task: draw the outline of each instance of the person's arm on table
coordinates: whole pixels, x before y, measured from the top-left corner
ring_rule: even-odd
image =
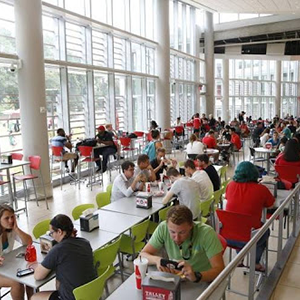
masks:
[[[164,166],[164,162],[166,162],[166,160],[164,159],[162,160],[161,160],[159,165],[154,169],[153,170],[155,174]]]
[[[168,203],[172,198],[174,195],[174,193],[170,191],[169,191],[163,199],[162,204],[164,204],[164,205]]]
[[[156,175],[154,171],[152,166],[151,165],[150,163],[149,166],[147,168],[150,172],[149,181],[155,181],[156,179]]]
[[[47,276],[51,271],[51,270],[46,268],[40,264],[37,264],[39,265],[35,268],[34,275],[35,280],[42,280],[47,277]]]
[[[214,280],[220,273],[225,267],[222,254],[221,252],[209,259],[212,268],[206,271],[204,271],[200,272],[202,276],[200,282],[210,282]],[[180,272],[188,279],[194,282],[197,278],[193,269],[192,266],[185,261],[181,261],[178,266],[183,266],[183,268]]]

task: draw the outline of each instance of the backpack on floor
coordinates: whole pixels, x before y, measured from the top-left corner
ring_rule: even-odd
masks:
[[[156,155],[156,151],[155,144],[157,142],[152,142],[154,141],[150,142],[146,145],[146,146],[142,152],[144,154],[148,155],[150,161],[153,161],[151,160],[155,159]]]

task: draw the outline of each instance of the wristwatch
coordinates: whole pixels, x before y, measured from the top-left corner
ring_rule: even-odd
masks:
[[[202,274],[199,272],[194,272],[194,274],[196,278],[193,282],[196,283],[200,282],[202,278]]]

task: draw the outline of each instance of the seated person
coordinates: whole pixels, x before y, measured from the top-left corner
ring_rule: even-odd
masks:
[[[199,167],[201,167],[208,175],[213,185],[214,192],[220,189],[220,178],[216,170],[213,165],[211,165],[209,161],[209,157],[205,154],[200,154],[202,155],[198,155],[196,158],[198,162]]]
[[[60,127],[57,131],[57,136],[53,137],[51,140],[51,146],[59,147],[63,147],[63,159],[65,162],[65,166],[66,172],[70,172],[69,171],[67,160],[73,160],[71,171],[73,173],[78,163],[78,156],[76,153],[72,153],[72,145],[70,141],[70,137],[66,135],[64,129]],[[66,151],[66,147],[67,149],[69,151]]]
[[[101,164],[101,160],[96,160],[96,164],[98,168],[96,172],[98,172],[102,170],[103,174],[107,169],[107,165],[109,157],[109,156],[114,154],[117,152],[117,148],[113,140],[111,133],[110,133],[106,131],[104,126],[100,125],[102,126],[97,127],[98,133],[95,138],[97,142],[98,143],[106,145],[105,147],[97,148],[94,149],[94,157],[98,159],[101,154],[103,156],[102,167]]]
[[[32,239],[31,236],[24,232],[18,227],[17,220],[14,210],[11,206],[5,204],[1,204],[0,207],[0,266],[5,263],[5,259],[2,255],[10,252],[14,249],[15,241],[19,242],[23,245],[28,245],[32,243]],[[14,280],[4,276],[0,275],[0,288],[5,287],[10,288],[10,292],[12,299],[24,299],[24,285]],[[26,287],[26,291],[28,299],[32,296],[33,292],[32,288]]]
[[[214,132],[215,131],[211,130],[208,133],[208,135],[202,139],[203,145],[204,143],[207,147],[208,148],[216,149],[217,147],[217,142],[215,137]]]
[[[250,135],[250,131],[245,121],[242,121],[240,126],[241,136],[243,138],[245,138],[249,136]]]
[[[141,252],[141,256],[147,258],[150,265],[156,265],[158,270],[163,272],[176,273],[179,275],[183,275],[189,280],[196,283],[201,282],[211,282],[216,278],[225,267],[222,254],[223,249],[216,233],[213,228],[205,224],[194,222],[192,213],[185,205],[176,205],[168,211],[166,221],[161,222],[157,228],[149,241]],[[162,257],[158,254],[163,247],[166,251],[169,259],[179,261],[179,266],[183,267],[180,271],[172,270],[166,267],[161,266]]]
[[[300,168],[300,160],[299,145],[296,139],[291,139],[287,141],[282,154],[281,152],[277,157],[275,161],[275,165],[284,166],[299,166]]]
[[[150,122],[150,126],[149,131],[154,130],[158,130],[158,125],[155,120],[153,120]]]
[[[156,176],[156,180],[160,180],[160,174],[163,174],[163,171],[167,169],[167,165],[165,164],[172,164],[175,168],[177,164],[177,161],[175,160],[170,160],[166,159],[165,154],[166,156],[166,150],[163,148],[158,148],[156,151],[156,158],[150,162]]]
[[[279,146],[280,142],[279,136],[278,132],[277,132],[274,130],[272,138],[270,138],[267,142],[272,144],[272,147],[276,147]]]
[[[237,213],[251,215],[253,220],[252,228],[258,229],[263,225],[261,221],[263,209],[272,207],[275,201],[275,199],[267,187],[258,183],[259,174],[257,168],[251,162],[245,161],[237,165],[233,179],[228,185],[226,189],[226,200],[227,198],[226,210]],[[270,230],[268,230],[257,243],[256,254],[256,271],[265,271],[264,266],[260,264],[261,257],[266,246],[266,243],[270,234]],[[243,247],[246,243],[243,243],[235,241],[229,241],[231,246]]]
[[[157,130],[152,130],[151,133],[152,140],[149,142],[143,150],[142,153],[148,155],[148,156],[151,162],[156,156],[156,150],[163,147],[163,146],[160,140],[160,132]]]
[[[199,154],[203,154],[204,152],[205,145],[196,138],[198,137],[194,134],[193,133],[190,137],[189,141],[190,141],[187,145],[186,151],[188,155],[195,155],[195,156]],[[190,158],[192,158],[191,156]]]
[[[75,233],[73,224],[71,220],[68,216],[61,214],[57,214],[50,222],[50,234],[58,244],[53,247],[44,259],[41,264],[38,264],[35,268],[34,276],[35,280],[41,280],[47,277],[52,270],[56,272],[56,281],[58,290],[54,291],[45,291],[34,294],[31,300],[47,299],[52,300],[58,299],[67,300],[75,300],[73,293],[74,289],[95,279],[97,276],[93,261],[93,252],[89,242],[87,239],[75,237],[76,233]]]
[[[197,182],[190,178],[181,176],[178,170],[172,167],[167,170],[167,175],[172,183],[173,183],[171,188],[164,198],[162,202],[163,204],[167,204],[174,196],[178,196],[179,204],[185,205],[191,210],[193,215],[193,219],[198,219],[200,212],[200,191],[199,186]]]
[[[232,143],[233,147],[233,151],[239,151],[241,149],[242,145],[242,143],[238,134],[236,134],[236,131],[234,127],[231,127],[230,130],[231,138],[230,142]]]
[[[135,177],[134,176],[134,172],[135,164],[130,161],[124,161],[121,166],[121,170],[122,170],[120,174],[118,174],[113,183],[111,197],[111,202],[113,202],[125,197],[130,197],[136,189],[136,186],[138,182],[139,182],[143,183],[139,185],[139,190],[143,190],[145,178],[143,174],[140,174]]]
[[[150,163],[149,157],[145,154],[143,154],[139,156],[137,160],[137,168],[136,168],[134,173],[134,177],[138,176],[140,173],[144,175],[145,177],[145,182],[149,182],[154,181],[156,180],[156,176],[154,171]]]
[[[213,193],[213,186],[211,181],[207,173],[203,170],[196,170],[196,167],[194,161],[190,159],[188,159],[185,163],[184,165],[185,169],[185,175],[189,177],[197,182],[199,186],[200,196],[200,201],[202,202],[206,201],[210,199]]]
[[[265,147],[266,142],[269,140],[270,136],[270,129],[268,128],[266,128],[263,132],[260,137],[260,145],[263,147]]]

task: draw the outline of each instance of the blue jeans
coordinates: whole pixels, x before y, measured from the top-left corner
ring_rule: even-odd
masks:
[[[266,247],[267,241],[270,235],[270,230],[268,229],[260,239],[257,243],[256,248],[256,264],[259,264],[261,259],[262,254]],[[226,240],[228,245],[229,246],[230,246],[242,249],[242,248],[248,243],[239,241],[231,240]],[[238,254],[240,250],[237,250],[237,252]]]

